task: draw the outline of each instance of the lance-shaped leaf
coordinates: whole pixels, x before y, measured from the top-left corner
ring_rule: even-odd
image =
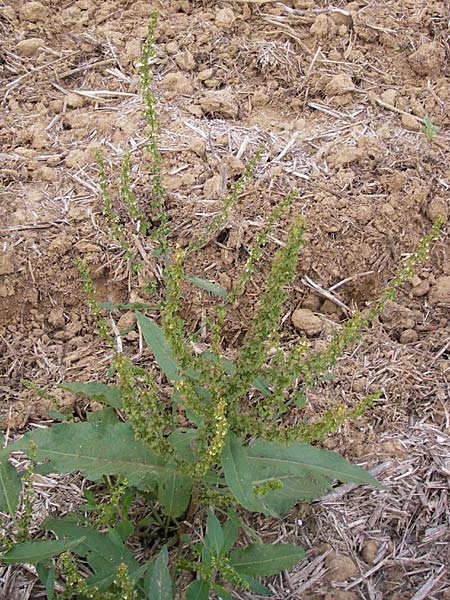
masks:
[[[244,447],[239,439],[230,434],[222,455],[222,463],[227,484],[238,501],[249,510],[262,512],[269,516],[282,516],[295,504],[300,500],[308,502],[326,493],[331,487],[333,480],[338,479],[344,482],[364,483],[379,487],[379,483],[370,474],[359,467],[352,465],[338,454],[308,445],[295,442],[289,445],[265,441],[257,441],[252,445]]]
[[[163,512],[167,515],[176,518],[182,515],[188,507],[191,496],[193,482],[191,477],[177,472],[173,464],[173,471],[169,475],[164,474],[159,477],[157,498],[161,505]]]
[[[112,582],[117,572],[119,565],[123,564],[127,565],[129,578],[135,579],[134,575],[140,572],[141,566],[135,559],[131,551],[126,548],[123,544],[114,542],[109,535],[104,534],[91,527],[88,527],[74,523],[67,519],[59,519],[49,518],[41,525],[41,529],[54,532],[62,541],[70,542],[80,538],[83,540],[72,551],[79,556],[87,557],[88,562],[95,574],[86,580],[90,584],[95,585],[101,589],[107,589]]]
[[[380,484],[374,477],[360,467],[351,464],[337,453],[296,442],[286,445],[279,443],[263,441],[258,441],[247,447],[247,455],[254,487],[256,489],[274,484],[276,489],[267,492],[261,499],[270,514],[282,515],[299,500],[309,502],[322,495],[330,489],[333,480],[373,485],[380,488]]]
[[[227,297],[227,291],[223,288],[212,282],[194,275],[185,275],[185,279],[194,285],[217,296],[223,297]]]
[[[179,370],[177,361],[167,340],[162,329],[148,318],[138,311],[135,311],[137,321],[142,331],[143,336],[147,344],[152,351],[158,364],[169,380],[175,383],[179,378]]]
[[[68,550],[76,548],[79,544],[83,542],[84,538],[72,540],[47,540],[31,542],[26,542],[17,544],[10,550],[0,557],[0,559],[4,564],[9,565],[18,563],[31,564],[36,564],[58,555]]]
[[[197,580],[190,583],[186,591],[186,600],[208,600],[211,586],[209,582],[201,580]]]
[[[172,579],[171,578],[168,567],[168,552],[166,547],[164,546],[153,564],[152,571],[147,592],[147,598],[150,600],[173,600],[174,596]]]
[[[120,389],[113,386],[109,386],[99,382],[77,382],[63,382],[58,387],[80,396],[117,408],[121,408]]]
[[[257,544],[253,544],[245,548],[233,550],[230,556],[230,564],[240,573],[252,576],[269,576],[274,575],[283,570],[291,568],[303,560],[305,553],[302,548],[288,544],[277,544],[273,545]]]
[[[212,511],[209,509],[207,520],[207,532],[204,541],[204,543],[212,554],[219,558],[223,550],[224,546],[224,533],[221,525],[219,521]]]
[[[233,434],[228,434],[226,441],[221,457],[221,461],[224,472],[225,479],[228,486],[238,502],[246,509],[255,512],[262,512],[263,508],[253,494],[253,482],[247,457],[247,453],[240,440]]]
[[[0,451],[0,511],[4,512],[12,516],[15,514],[18,505],[21,488],[21,479],[15,468],[8,462],[8,453],[5,451]]]
[[[54,425],[48,429],[33,430],[8,447],[8,451],[22,450],[27,453],[30,441],[34,442],[35,461],[46,463],[36,470],[42,473],[65,473],[79,471],[88,479],[96,481],[107,475],[116,475],[127,480],[129,485],[144,490],[151,490],[160,479],[178,473],[173,466],[166,465],[163,459],[134,437],[131,423],[118,423],[109,425],[84,422],[82,423],[66,423]]]

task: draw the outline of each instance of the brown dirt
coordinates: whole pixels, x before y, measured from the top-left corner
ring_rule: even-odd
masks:
[[[24,2],[5,0],[0,5],[0,69],[2,74],[0,196],[0,402],[1,428],[10,432],[48,421],[44,402],[20,384],[23,377],[45,386],[68,379],[105,377],[112,352],[98,341],[74,258],[81,256],[89,266],[100,299],[120,302],[135,298],[138,286],[102,215],[94,148],[101,147],[109,164],[118,174],[125,145],[132,149],[136,192],[144,205],[148,195],[147,158],[136,67],[150,12],[160,10],[153,75],[159,95],[164,178],[175,240],[182,244],[203,231],[225,189],[242,173],[244,163],[261,144],[265,150],[255,178],[234,209],[228,225],[189,266],[192,273],[208,277],[227,287],[236,277],[265,215],[294,186],[300,191],[294,206],[272,233],[270,251],[283,239],[293,212],[302,211],[309,226],[284,324],[284,340],[287,344],[298,335],[290,317],[296,308],[311,309],[322,324],[310,340],[320,348],[347,312],[305,286],[305,276],[326,289],[348,279],[333,292],[349,310],[368,306],[440,213],[449,218],[450,71],[449,10],[447,3],[432,0],[342,1],[229,2],[177,0],[162,3],[122,0],[47,0]],[[308,412],[313,416],[339,399],[352,406],[369,391],[383,389],[383,398],[362,418],[326,439],[325,445],[371,467],[386,465],[380,477],[390,484],[387,493],[355,489],[342,499],[317,504],[285,519],[282,535],[308,548],[308,563],[272,582],[276,598],[406,599],[449,598],[449,535],[444,502],[448,495],[450,419],[448,409],[450,366],[450,245],[446,228],[415,276],[357,348],[345,355],[335,370],[337,378],[311,393]],[[242,328],[260,294],[261,274],[229,318],[227,343],[231,357],[244,332]],[[193,328],[200,328],[210,299],[192,289],[186,293],[186,315]],[[25,598],[36,583],[25,576],[8,587],[8,598]],[[138,249],[146,261],[147,277],[160,277],[147,240]],[[425,115],[440,129],[430,142],[422,129]],[[260,524],[268,539],[279,539],[280,523]]]

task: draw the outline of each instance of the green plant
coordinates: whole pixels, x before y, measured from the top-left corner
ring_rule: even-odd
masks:
[[[324,376],[347,347],[354,343],[424,256],[443,223],[438,222],[384,292],[380,300],[368,314],[355,314],[322,352],[312,353],[303,339],[287,351],[282,348],[280,322],[283,304],[295,275],[305,225],[301,216],[294,217],[284,244],[275,252],[265,288],[235,361],[228,360],[223,342],[228,307],[239,300],[254,272],[276,222],[295,199],[294,191],[273,211],[251,250],[240,277],[229,292],[184,270],[189,254],[202,249],[211,234],[223,227],[259,156],[258,152],[223,203],[220,213],[201,237],[186,248],[171,247],[157,140],[158,124],[149,68],[155,19],[151,22],[140,73],[149,138],[148,149],[153,161],[152,174],[153,206],[159,216],[153,233],[161,256],[166,296],[159,304],[159,324],[144,314],[145,306],[134,306],[137,323],[156,361],[151,369],[134,363],[119,347],[112,365],[118,384],[69,382],[60,387],[103,404],[103,409],[89,415],[86,422],[56,424],[47,429],[34,429],[0,451],[0,509],[14,518],[19,501],[22,480],[8,459],[11,452],[22,452],[31,457],[35,473],[64,473],[79,471],[87,480],[107,485],[107,501],[98,501],[94,491],[86,492],[88,518],[81,511],[63,519],[48,518],[40,528],[58,538],[21,542],[20,526],[0,558],[6,565],[25,562],[35,564],[48,598],[56,597],[55,579],[58,575],[66,584],[60,598],[117,598],[162,600],[175,598],[175,585],[186,572],[193,580],[184,584],[187,600],[208,600],[211,593],[222,599],[232,598],[226,588],[230,585],[264,595],[271,594],[256,578],[277,573],[301,561],[305,551],[291,544],[264,544],[238,512],[239,508],[279,519],[300,500],[310,502],[330,489],[335,479],[379,486],[372,476],[335,453],[310,445],[351,417],[355,418],[374,400],[371,396],[351,411],[338,405],[313,422],[294,427],[289,424],[289,412],[305,403],[307,390]],[[187,285],[196,285],[219,298],[208,319],[210,349],[197,355],[190,342],[190,333],[182,317],[182,289]],[[109,339],[106,322],[85,265],[79,262],[89,303],[104,338]],[[127,156],[121,178],[122,191],[134,221],[145,223],[129,182],[130,167]],[[140,563],[129,548],[128,540],[150,538],[154,550],[152,560]],[[191,523],[196,515],[207,515],[205,536],[188,534],[183,523]],[[150,512],[141,519],[130,519],[131,505],[137,497],[145,499]],[[115,214],[105,170],[101,175],[103,200],[111,214]],[[111,216],[113,235],[129,247],[124,228]],[[243,548],[238,541],[242,529],[252,541]],[[82,562],[88,575],[83,577],[77,563]]]
[[[424,131],[429,142],[433,140],[434,135],[438,133],[440,131],[440,127],[433,124],[431,120],[427,114],[423,119],[424,125],[423,131]]]

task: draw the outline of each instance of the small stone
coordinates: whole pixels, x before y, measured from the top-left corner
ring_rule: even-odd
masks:
[[[339,95],[351,92],[356,88],[350,76],[344,73],[340,73],[332,77],[326,86],[325,90],[328,94],[333,95]]]
[[[412,115],[408,114],[402,114],[401,117],[401,121],[403,126],[407,129],[413,131],[419,131],[420,127],[418,120]]]
[[[60,328],[64,327],[65,323],[65,321],[64,314],[62,310],[58,308],[53,308],[50,312],[48,316],[48,321],[51,326],[56,328]]]
[[[369,565],[373,564],[375,560],[378,550],[378,545],[376,541],[368,539],[364,543],[361,551],[361,555],[364,561]]]
[[[215,26],[220,27],[231,28],[234,23],[236,19],[234,12],[231,8],[227,7],[228,8],[219,9],[216,14],[215,21]]]
[[[429,299],[431,304],[442,303],[450,303],[450,276],[443,276],[439,277],[431,288],[429,295]]]
[[[321,319],[314,314],[310,309],[297,309],[293,312],[292,317],[292,322],[295,328],[300,331],[304,333],[308,336],[313,336],[318,334],[322,331],[323,323]]]
[[[427,217],[433,222],[437,220],[440,217],[447,221],[449,214],[449,208],[448,203],[445,198],[438,197],[434,197],[430,202],[427,208]]]
[[[440,75],[445,63],[445,52],[441,45],[437,42],[429,42],[421,45],[414,53],[409,56],[408,61],[411,67],[416,74],[424,76]]]
[[[45,44],[44,40],[40,38],[29,38],[21,41],[16,45],[16,49],[19,54],[26,57],[30,57],[36,54],[39,49]]]
[[[324,580],[329,581],[346,581],[351,578],[356,576],[359,572],[357,567],[350,557],[343,555],[338,555],[332,552],[325,560],[325,565],[330,571],[325,575]]]
[[[160,87],[163,89],[185,94],[189,94],[193,92],[193,87],[190,81],[186,76],[181,73],[168,73],[163,79],[160,84]]]

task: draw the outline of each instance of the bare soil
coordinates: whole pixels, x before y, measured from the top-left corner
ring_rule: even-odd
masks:
[[[293,187],[299,190],[292,210],[276,225],[261,272],[229,316],[225,343],[231,358],[245,333],[245,326],[258,300],[271,253],[284,240],[292,214],[302,212],[309,226],[283,323],[283,340],[287,345],[300,334],[294,310],[307,307],[317,316],[316,329],[304,326],[314,347],[321,348],[352,310],[369,307],[439,214],[448,220],[450,179],[450,86],[449,5],[435,0],[346,1],[242,1],[172,0],[168,2],[113,0],[0,1],[0,71],[2,78],[0,141],[0,427],[11,437],[32,426],[51,424],[46,402],[20,383],[25,377],[44,387],[66,380],[105,378],[113,351],[98,339],[74,259],[81,256],[88,264],[100,300],[123,302],[147,299],[103,217],[94,149],[100,147],[117,179],[125,147],[132,152],[134,188],[145,212],[149,201],[149,168],[137,66],[151,11],[160,11],[153,68],[161,123],[160,145],[174,241],[182,244],[199,235],[217,212],[219,203],[257,148],[264,147],[263,157],[226,225],[189,264],[189,271],[228,288],[240,272],[250,246],[269,212]],[[387,487],[383,492],[346,486],[312,506],[298,506],[282,523],[260,519],[259,528],[266,541],[282,539],[306,547],[308,560],[290,573],[271,580],[275,598],[345,600],[361,598],[399,600],[450,599],[450,546],[448,501],[450,441],[449,384],[450,374],[450,245],[446,227],[430,253],[382,317],[338,363],[334,379],[310,393],[306,416],[315,416],[338,401],[353,406],[371,391],[382,390],[382,398],[363,416],[328,437],[323,444],[374,470]],[[3,569],[4,598],[39,598],[41,588],[30,570]],[[60,512],[80,500],[67,478],[60,484],[72,500],[52,501],[48,487],[37,488],[36,529],[46,514]],[[210,297],[192,287],[185,290],[186,319],[200,335]],[[135,238],[136,250],[146,265],[142,278],[161,281],[151,241]],[[306,277],[334,295],[341,305],[308,288]],[[79,415],[86,407],[60,391],[54,392]],[[139,351],[136,331],[124,337],[134,353]],[[425,131],[426,116],[440,130],[429,139]],[[126,223],[126,211],[118,200],[118,212]],[[51,491],[58,498],[58,480]],[[126,313],[121,324],[134,320]]]

